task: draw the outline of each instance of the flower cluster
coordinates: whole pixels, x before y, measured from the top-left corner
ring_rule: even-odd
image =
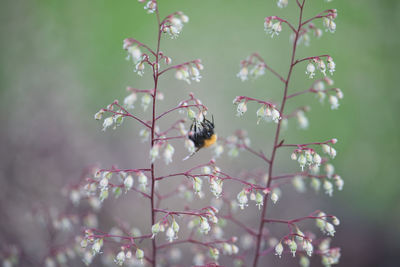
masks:
[[[187,16],[181,12],[176,12],[170,15],[163,21],[161,30],[165,33],[168,33],[172,39],[177,38],[181,32],[183,28],[184,23],[188,23],[190,21],[189,20],[188,16]]]
[[[306,74],[309,75],[309,78],[314,78],[316,70],[318,69],[325,77],[327,69],[332,76],[335,70],[335,66],[336,66],[332,58],[333,57],[327,56],[327,60],[326,58],[327,63],[325,64],[324,60],[322,58],[318,57],[313,57],[308,64],[306,68]]]
[[[201,64],[201,60],[197,60],[184,64],[175,67],[176,71],[175,73],[175,77],[177,80],[181,80],[185,81],[189,84],[191,83],[191,79],[193,81],[199,82],[201,78],[200,71],[204,69],[203,65]]]
[[[276,123],[277,123],[282,119],[281,116],[280,112],[276,108],[274,104],[264,101],[242,96],[238,96],[233,100],[233,104],[237,105],[237,113],[236,115],[240,117],[241,116],[247,111],[247,103],[250,101],[256,102],[262,105],[260,107],[256,112],[257,118],[257,123],[258,125],[261,120],[262,119],[268,122],[272,121]]]
[[[271,35],[271,37],[277,36],[282,30],[282,22],[279,18],[275,16],[270,16],[272,17],[266,17],[265,20],[264,25],[264,29],[268,35]]]
[[[258,54],[252,54],[246,59],[241,61],[240,65],[241,67],[239,72],[236,76],[242,80],[240,81],[247,81],[249,74],[251,78],[255,79],[265,74],[266,66],[266,65],[262,59]]]

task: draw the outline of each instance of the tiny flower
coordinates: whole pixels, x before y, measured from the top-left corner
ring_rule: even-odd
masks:
[[[241,116],[247,111],[247,106],[246,102],[240,102],[237,107],[237,113],[236,115],[240,117]]]
[[[291,240],[290,240],[289,244],[289,248],[293,256],[294,258],[297,250],[297,245],[295,241]]]
[[[144,142],[148,140],[150,135],[150,132],[146,129],[141,129],[139,133],[139,136],[142,137],[141,141]]]
[[[333,73],[335,70],[335,64],[332,58],[333,57],[328,57],[327,60],[327,64],[328,62],[327,66],[329,71],[332,76],[333,74]]]
[[[301,256],[299,263],[301,267],[309,267],[310,265],[310,261],[307,257],[303,256]]]
[[[340,220],[335,216],[333,216],[332,221],[332,223],[336,226],[340,225]]]
[[[313,159],[314,160],[312,160],[315,165],[320,166],[322,161],[322,160],[319,154],[315,153],[314,152]]]
[[[197,82],[199,82],[201,78],[200,72],[199,71],[195,66],[191,66],[190,69],[191,79]]]
[[[219,256],[219,250],[216,248],[211,248],[211,246],[209,250],[210,256],[211,258],[215,260],[218,260]]]
[[[321,184],[320,180],[317,178],[313,177],[311,180],[311,184],[310,184],[313,189],[317,192],[320,190]]]
[[[325,17],[323,20],[323,23],[326,29],[326,31],[331,31],[329,32],[334,33],[336,29],[336,24],[333,19]]]
[[[166,232],[167,240],[167,241],[172,242],[175,238],[175,233],[173,229],[171,228],[173,227],[169,227]]]
[[[136,251],[136,256],[137,260],[142,261],[143,261],[144,255],[144,251],[138,248]]]
[[[190,152],[188,153],[193,153],[195,150],[195,146],[192,140],[188,139],[185,139],[185,144],[184,142],[185,148]]]
[[[246,190],[242,190],[242,192],[241,190],[237,196],[237,199],[239,203],[240,208],[243,210],[245,206],[248,206],[248,198],[245,191]]]
[[[241,79],[242,82],[248,79],[248,76],[249,72],[247,67],[242,67],[237,75],[237,77]]]
[[[332,226],[334,225],[328,222],[326,222],[325,227],[325,229],[328,235],[333,236],[334,236],[335,230],[334,226]]]
[[[304,241],[303,246],[303,248],[306,252],[309,257],[311,257],[313,252],[313,247],[312,243],[308,241]]]
[[[157,5],[156,1],[152,0],[150,1],[148,1],[144,8],[144,9],[148,11],[146,12],[150,14],[155,12],[156,11]]]
[[[331,106],[332,111],[333,110],[338,109],[339,105],[339,102],[337,97],[333,95],[330,95],[329,98],[329,102]]]
[[[136,93],[131,93],[131,94],[126,97],[125,96],[124,103],[125,107],[128,109],[133,109],[134,107],[134,103],[137,99],[137,97]]]
[[[102,108],[101,110],[97,112],[94,116],[95,120],[101,120],[102,118],[103,113],[104,115],[104,111]]]
[[[275,247],[275,255],[276,255],[280,258],[281,258],[283,251],[283,246],[281,242],[279,242]]]
[[[134,45],[130,45],[127,49],[128,53],[127,59],[128,61],[131,57],[132,59],[132,60],[136,65],[141,59],[142,55],[141,50],[137,47],[139,46]]]
[[[175,219],[174,219],[172,223],[172,228],[176,235],[178,233],[180,228],[178,224]]]
[[[103,239],[96,239],[93,245],[92,246],[91,251],[93,255],[99,254],[101,251],[101,249],[103,245]]]
[[[251,69],[250,74],[254,79],[255,79],[265,74],[265,64],[263,63],[259,63],[257,64]]]
[[[208,232],[209,232],[211,228],[207,220],[207,218],[203,217],[201,217],[200,230],[200,232],[204,234],[208,234]]]
[[[120,251],[115,258],[114,261],[117,265],[122,266],[125,261],[126,257],[125,258],[125,253],[124,251]]]
[[[343,99],[344,96],[342,91],[340,90],[342,89],[336,88],[335,91],[336,91],[336,95],[338,99]]]
[[[197,194],[201,193],[202,185],[203,181],[198,177],[194,177],[193,180],[193,189],[195,193],[196,194]]]
[[[298,158],[298,163],[299,163],[302,170],[303,172],[305,165],[306,167],[307,161],[307,160],[304,154],[300,154],[300,156]]]
[[[140,76],[143,76],[144,72],[145,66],[143,61],[141,61],[137,63],[135,67],[134,72],[138,72],[136,73]]]
[[[141,172],[138,174],[138,178],[139,186],[141,190],[141,191],[145,191],[148,183],[148,177]]]
[[[306,188],[303,178],[300,176],[297,175],[293,178],[292,183],[294,187],[298,192],[303,193],[306,191]]]
[[[190,120],[194,120],[196,118],[196,114],[192,109],[188,108],[187,108],[187,115]]]
[[[329,194],[327,195],[332,196],[333,190],[333,186],[331,182],[327,180],[325,180],[323,186],[326,194]]]
[[[189,79],[190,75],[187,69],[187,67],[180,67],[182,68],[178,68],[175,74],[175,78],[179,80],[183,80],[187,82],[189,84],[191,83]]]
[[[318,59],[317,62],[317,67],[324,75],[325,77],[326,75],[326,66],[325,62],[321,59]]]
[[[155,146],[154,144],[150,151],[150,158],[153,163],[157,157],[158,159],[159,155],[159,147],[156,143]]]
[[[158,221],[157,223],[153,225],[151,229],[152,233],[152,237],[150,238],[154,238],[156,234],[157,235],[160,231],[160,224]]]
[[[297,116],[298,125],[300,129],[307,129],[309,125],[309,122],[303,111],[299,111],[298,113],[297,111],[296,118]]]
[[[306,68],[306,72],[305,73],[309,75],[309,78],[313,78],[315,75],[315,71],[316,69],[313,63],[310,62],[307,66]]]
[[[297,160],[297,155],[294,151],[291,155],[291,159],[293,160]]]
[[[263,204],[264,199],[263,195],[259,192],[257,191],[255,198],[256,205],[260,210],[261,208],[261,207]]]
[[[127,191],[129,191],[132,187],[134,183],[134,180],[132,176],[130,175],[128,175],[124,180],[124,185],[127,193]]]
[[[152,98],[149,94],[144,94],[141,99],[141,105],[144,111],[146,111],[151,102]]]
[[[279,195],[275,192],[272,192],[271,196],[271,200],[272,200],[275,205],[276,203],[279,199]]]
[[[278,0],[277,4],[279,8],[285,8],[288,4],[288,0]]]
[[[105,119],[104,118],[103,127],[102,131],[104,131],[114,123],[114,121],[113,117],[109,117]]]
[[[279,111],[276,109],[272,109],[272,119],[275,123],[279,123],[279,121],[281,118]]]
[[[325,169],[326,174],[328,178],[331,178],[334,173],[334,166],[331,164],[326,164],[324,169]]]
[[[210,189],[212,193],[213,193],[216,198],[219,198],[221,196],[222,192],[222,190],[223,180],[217,179],[212,179],[210,183]]]
[[[165,162],[167,165],[172,162],[172,158],[175,150],[173,146],[169,144],[168,144],[163,154]]]
[[[338,175],[334,175],[333,180],[334,178],[335,184],[337,187],[340,192],[343,189],[344,183],[343,179]]]

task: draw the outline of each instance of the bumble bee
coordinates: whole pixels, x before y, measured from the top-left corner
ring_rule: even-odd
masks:
[[[189,158],[202,148],[204,147],[208,147],[214,144],[217,140],[217,136],[214,132],[215,125],[214,124],[214,119],[212,115],[212,122],[207,119],[203,117],[203,121],[197,121],[199,120],[195,119],[190,127],[190,130],[188,134],[188,138],[194,143],[196,150],[188,156],[182,160],[185,160]]]

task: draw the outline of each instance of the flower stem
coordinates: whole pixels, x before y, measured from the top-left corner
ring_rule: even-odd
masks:
[[[298,25],[298,29],[295,33],[295,38],[293,44],[291,60],[287,77],[285,81],[284,93],[280,109],[280,114],[283,114],[287,98],[288,88],[295,61],[295,57],[296,53],[297,43],[302,25],[303,7],[304,9],[305,0],[303,0],[301,4],[299,4],[300,12]],[[267,195],[264,199],[263,207],[260,221],[256,243],[255,258],[254,256],[253,267],[256,267],[259,260],[259,256],[261,241],[263,234],[264,223],[266,222],[266,216],[268,200]],[[270,161],[268,173],[268,177],[272,177],[274,162],[279,140],[281,125],[281,120],[279,120],[276,130],[272,152],[270,157]],[[272,179],[268,179],[266,187],[269,188],[271,183]]]

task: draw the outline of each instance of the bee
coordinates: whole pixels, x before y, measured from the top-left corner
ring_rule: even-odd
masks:
[[[199,121],[195,118],[190,128],[188,135],[188,138],[194,143],[196,150],[188,156],[182,160],[186,160],[192,156],[202,148],[204,147],[208,147],[214,144],[217,140],[217,136],[214,131],[215,125],[213,115],[212,117],[212,121],[210,121],[204,117],[202,121]]]

